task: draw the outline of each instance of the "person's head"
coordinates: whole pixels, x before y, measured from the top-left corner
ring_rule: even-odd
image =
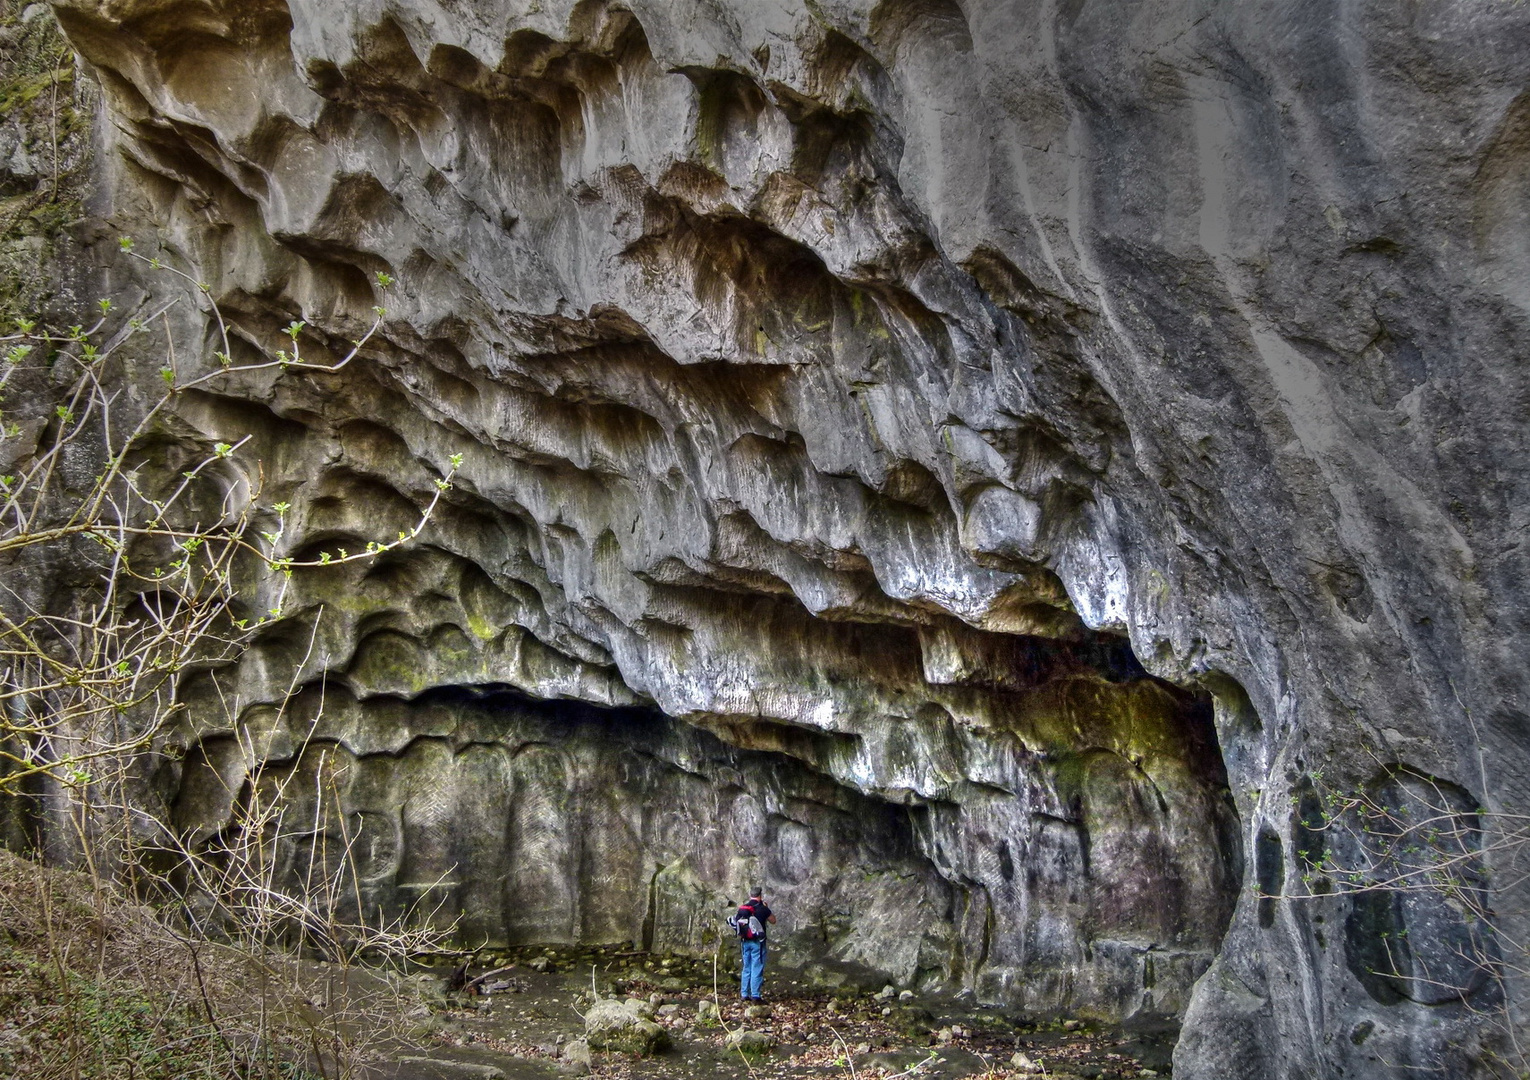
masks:
[[[763,886],[756,886],[750,889],[750,899],[761,899],[763,896]]]

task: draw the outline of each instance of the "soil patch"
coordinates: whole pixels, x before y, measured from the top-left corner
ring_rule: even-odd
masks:
[[[457,984],[489,974],[467,992],[442,990],[430,1020],[419,1032],[424,1058],[390,1065],[378,1080],[461,1080],[468,1077],[547,1077],[588,1072],[612,1080],[683,1077],[791,1080],[824,1077],[922,1080],[1043,1076],[1106,1080],[1170,1075],[1169,1057],[1177,1032],[1171,1028],[1125,1030],[1072,1019],[1039,1023],[941,998],[819,989],[779,972],[767,972],[767,1000],[763,1009],[736,999],[735,957],[718,962],[644,953],[626,949],[561,949],[533,948],[481,956],[455,973]],[[670,1049],[647,1058],[595,1051],[586,1070],[574,1045],[584,1034],[584,1015],[596,997],[620,996],[644,1002],[669,1035]],[[727,1048],[728,1035],[745,1030],[763,1035],[770,1048],[745,1051]],[[442,972],[414,976],[445,987],[451,979]]]

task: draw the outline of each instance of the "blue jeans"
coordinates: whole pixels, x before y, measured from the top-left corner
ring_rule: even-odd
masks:
[[[766,941],[741,941],[742,959],[742,968],[740,984],[740,997],[746,999],[760,997],[763,973],[766,961]]]

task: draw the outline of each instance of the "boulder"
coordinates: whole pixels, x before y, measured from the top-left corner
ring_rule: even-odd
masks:
[[[763,1033],[747,1029],[739,1029],[732,1032],[726,1037],[724,1046],[729,1050],[740,1052],[747,1056],[757,1056],[767,1054],[774,1044],[772,1039]]]
[[[590,1049],[620,1052],[640,1056],[647,1056],[667,1048],[669,1040],[666,1030],[651,1019],[651,1012],[646,1004],[638,1001],[617,999],[601,999],[591,1006],[585,1017],[587,1042]]]
[[[561,1062],[575,1071],[586,1072],[590,1071],[593,1066],[593,1057],[590,1045],[586,1038],[578,1038],[565,1043],[561,1049],[558,1056]]]

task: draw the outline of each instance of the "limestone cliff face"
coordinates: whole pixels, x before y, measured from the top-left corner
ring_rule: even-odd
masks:
[[[368,877],[383,904],[448,870],[466,924],[501,938],[626,937],[693,945],[719,897],[763,875],[806,956],[948,986],[1020,1008],[1188,1014],[1175,1072],[1187,1078],[1469,1074],[1481,1015],[1518,991],[1489,980],[1443,995],[1396,990],[1367,958],[1406,929],[1452,941],[1449,910],[1256,899],[1302,874],[1296,807],[1313,780],[1363,786],[1408,768],[1457,792],[1462,812],[1519,807],[1526,793],[1524,365],[1530,297],[1530,8],[1512,3],[862,2],[463,0],[60,0],[60,22],[101,80],[111,114],[113,224],[195,271],[252,342],[306,319],[310,353],[357,337],[385,302],[384,332],[339,375],[287,371],[181,401],[184,440],[252,433],[268,499],[291,502],[294,552],[386,539],[413,520],[449,454],[465,456],[458,483],[424,542],[365,571],[315,576],[226,685],[187,687],[199,747],[165,786],[186,822],[216,828],[221,785],[249,770],[221,701],[265,734],[261,752],[299,768],[297,712],[260,726],[293,667],[327,694],[316,737],[351,758],[349,806],[382,822]],[[1512,931],[1525,899],[1510,887],[1496,901]],[[862,934],[881,919],[896,947],[869,949]],[[400,280],[385,299],[370,284],[379,270]],[[1417,944],[1419,970],[1450,967]]]

